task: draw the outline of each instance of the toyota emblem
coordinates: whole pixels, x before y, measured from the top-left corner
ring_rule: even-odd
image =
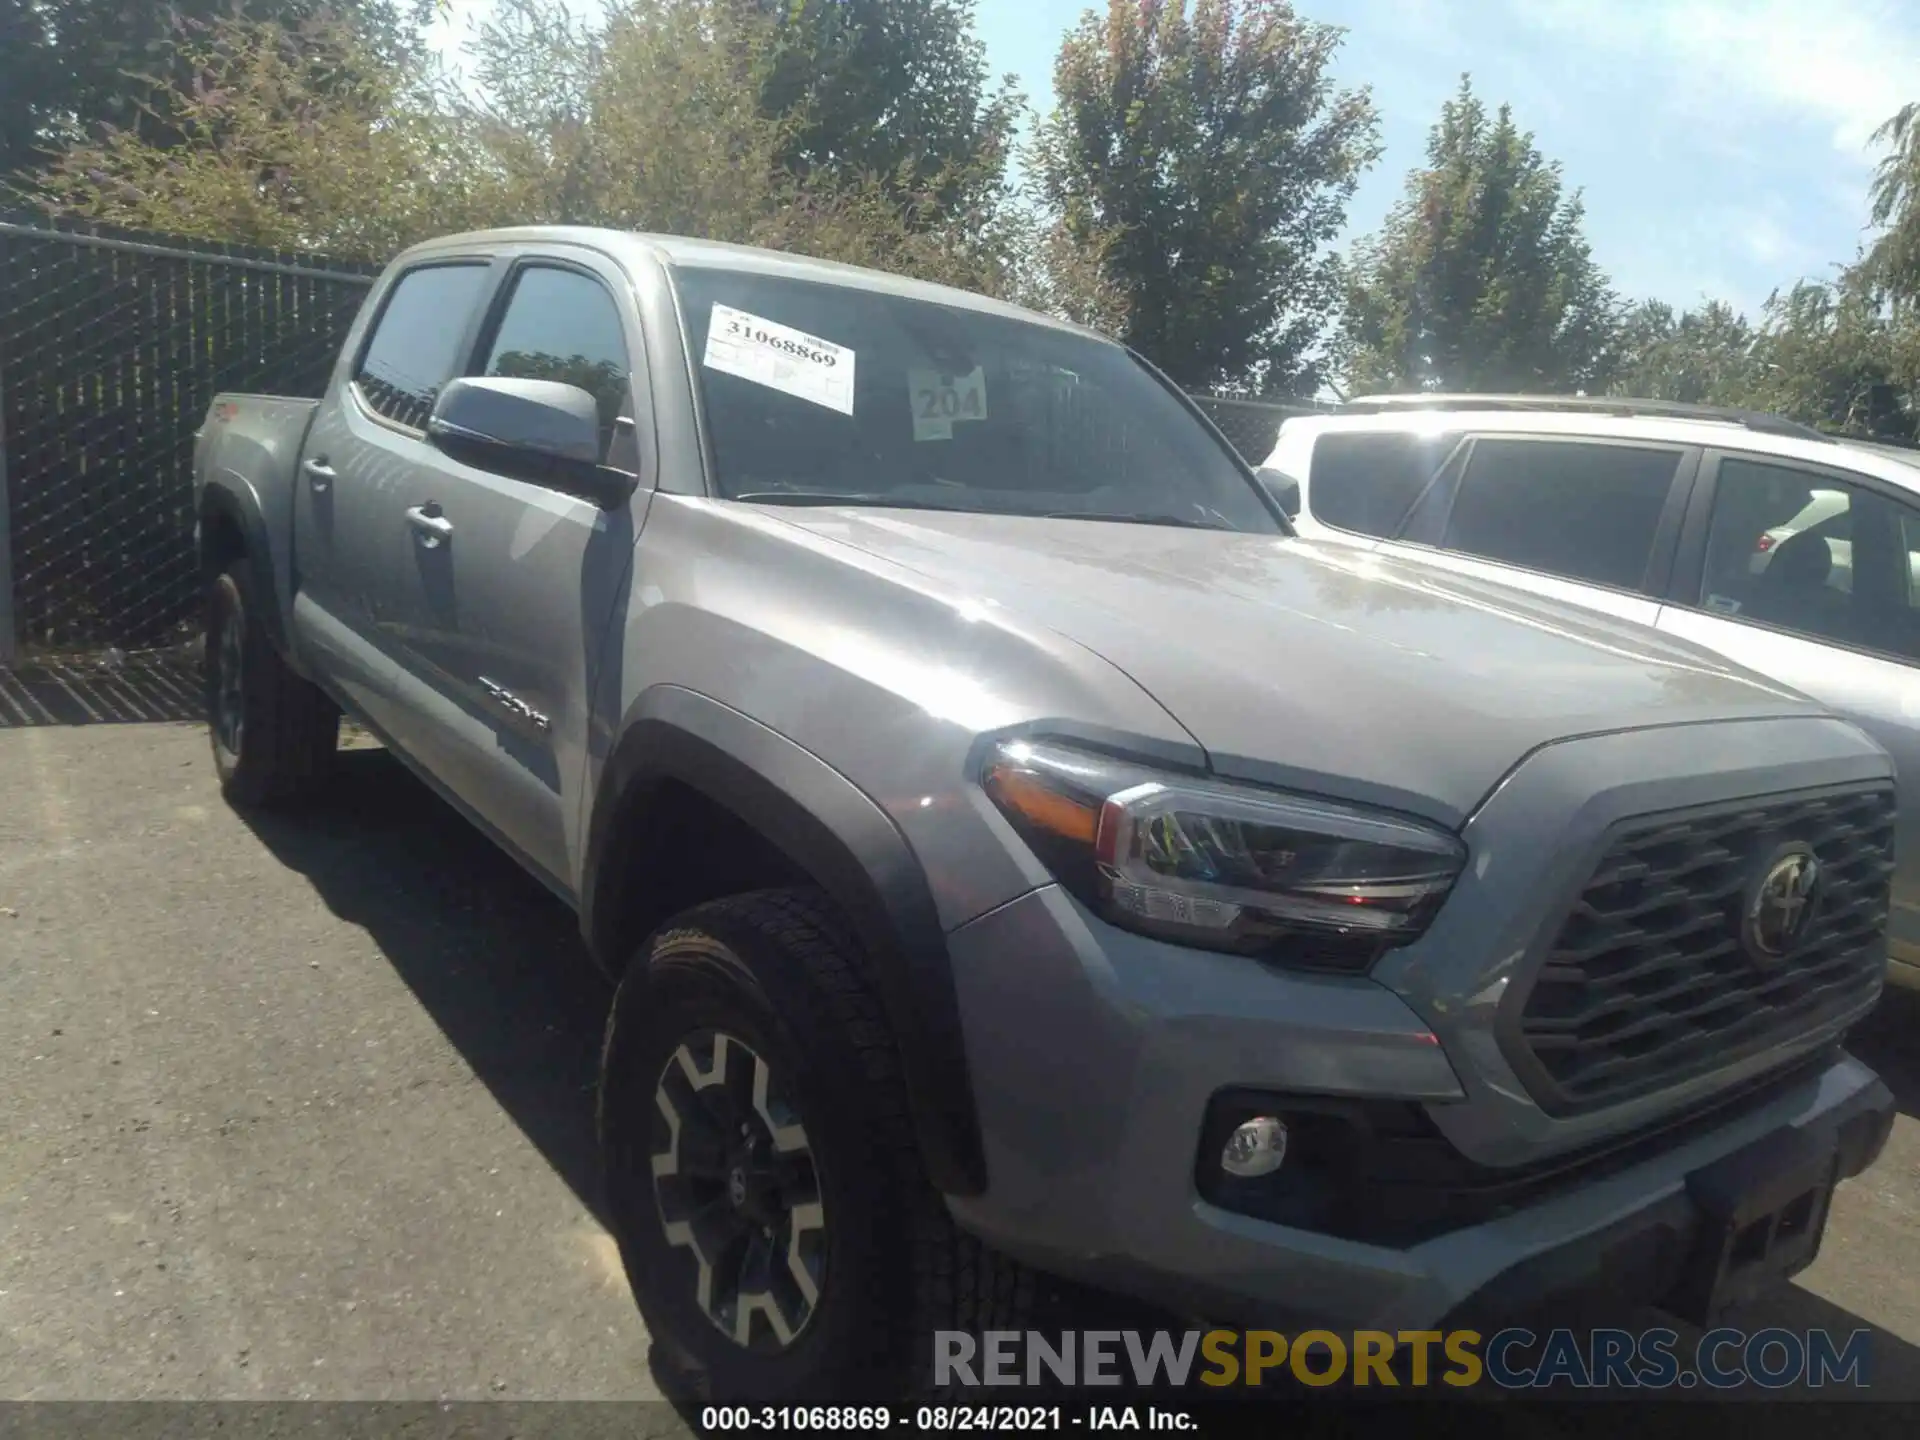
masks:
[[[1741,931],[1742,947],[1757,964],[1768,965],[1781,961],[1796,948],[1812,915],[1821,874],[1819,861],[1809,846],[1795,841],[1774,851],[1758,869],[1747,891]]]

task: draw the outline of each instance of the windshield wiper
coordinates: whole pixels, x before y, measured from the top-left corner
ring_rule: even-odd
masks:
[[[1193,518],[1149,512],[1092,512],[1066,511],[1034,513],[1021,511],[986,510],[897,497],[890,494],[789,491],[751,491],[728,497],[737,502],[804,507],[863,506],[924,510],[951,513],[975,513],[1034,518],[1069,519],[1169,526],[1199,530],[1237,532],[1235,526]]]
[[[1235,526],[1167,514],[1140,512],[1084,512],[1060,511],[1044,513],[1043,518],[1056,518],[1124,523],[1161,525],[1212,531],[1234,531]]]
[[[933,502],[906,499],[887,494],[769,491],[744,492],[729,498],[736,502],[815,507],[846,506],[867,506],[956,512],[960,508]]]

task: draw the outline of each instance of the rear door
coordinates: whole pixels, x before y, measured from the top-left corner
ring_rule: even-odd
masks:
[[[1892,929],[1894,957],[1920,966],[1920,585],[1916,584],[1916,554],[1920,554],[1920,504],[1868,475],[1735,452],[1710,454],[1690,508],[1659,628],[1700,643],[1755,671],[1801,690],[1860,724],[1892,752],[1901,784],[1899,864]]]
[[[1400,537],[1381,548],[1416,555],[1438,566],[1650,625],[1657,619],[1659,594],[1672,561],[1698,452],[1684,446],[1598,438],[1479,434],[1447,466],[1407,520]]]
[[[576,866],[568,818],[580,813],[580,796],[567,790],[583,776],[589,710],[610,618],[623,610],[634,546],[652,486],[634,490],[629,501],[608,509],[530,475],[479,467],[431,448],[410,476],[399,522],[411,551],[396,609],[405,629],[401,684],[419,718],[418,756],[431,772],[519,855],[564,892]],[[532,249],[506,253],[493,295],[455,374],[557,380],[587,389],[600,405],[602,462],[640,481],[653,447],[641,328],[629,281],[610,261],[570,248],[561,253]]]
[[[409,638],[400,617],[400,600],[411,564],[404,513],[415,470],[435,454],[424,440],[424,424],[440,385],[453,373],[488,286],[490,256],[455,256],[422,259],[389,281],[343,375],[324,400],[309,432],[296,484],[296,557],[302,642],[324,651],[323,668],[368,721],[397,738],[410,729],[393,676]]]

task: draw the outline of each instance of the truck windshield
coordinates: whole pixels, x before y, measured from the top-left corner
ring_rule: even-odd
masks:
[[[1283,527],[1218,441],[1123,347],[1037,323],[852,287],[731,271],[681,268],[676,275],[722,496],[761,503],[871,505],[1041,516],[1068,516],[1279,534]]]

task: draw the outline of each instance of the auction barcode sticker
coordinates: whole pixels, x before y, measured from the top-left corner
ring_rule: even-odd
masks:
[[[854,401],[855,351],[747,312],[717,303],[713,304],[704,359],[705,366],[852,416]]]

